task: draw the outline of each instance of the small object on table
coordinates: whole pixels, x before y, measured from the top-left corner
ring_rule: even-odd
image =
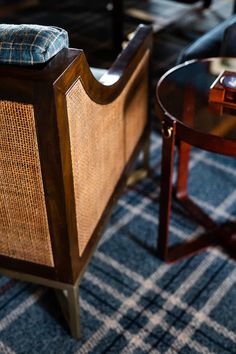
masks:
[[[236,72],[227,71],[223,71],[217,78],[213,83],[210,88],[209,93],[209,102],[216,103],[218,103],[236,108]]]

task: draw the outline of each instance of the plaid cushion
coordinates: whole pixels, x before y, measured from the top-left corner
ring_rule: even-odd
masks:
[[[30,25],[24,24],[20,25],[0,24],[0,63],[23,65],[30,65],[43,63],[47,61],[56,54],[63,48],[68,46],[68,33],[63,29],[52,26]]]

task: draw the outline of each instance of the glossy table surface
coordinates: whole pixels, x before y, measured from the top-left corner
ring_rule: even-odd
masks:
[[[188,132],[194,131],[195,133],[199,134],[198,138],[201,139],[201,135],[209,138],[213,137],[233,142],[236,142],[236,102],[230,105],[217,103],[213,103],[209,101],[209,94],[211,86],[219,75],[226,71],[236,72],[236,58],[215,58],[198,61],[192,61],[178,66],[169,71],[162,77],[157,86],[157,95],[158,107],[161,112],[161,119],[168,117],[172,120],[176,121],[176,125],[188,128]]]

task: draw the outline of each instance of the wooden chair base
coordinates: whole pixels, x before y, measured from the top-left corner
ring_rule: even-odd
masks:
[[[79,277],[73,285],[67,284],[60,282],[46,279],[36,276],[10,270],[2,268],[0,268],[0,273],[8,277],[19,280],[42,285],[43,286],[49,287],[54,289],[59,303],[63,314],[68,325],[71,334],[76,340],[80,339],[80,331],[79,298]]]

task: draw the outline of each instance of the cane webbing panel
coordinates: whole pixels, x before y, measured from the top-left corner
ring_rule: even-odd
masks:
[[[50,266],[54,265],[52,254],[44,194],[36,133],[34,118],[34,111],[32,105],[6,101],[0,101],[0,254],[17,259],[29,261],[40,264]]]
[[[129,95],[127,95],[124,106],[125,132],[126,140],[125,160],[127,163],[138,141],[141,136],[145,126],[147,122],[148,100],[148,65],[144,65],[147,64],[149,55],[147,52],[141,63],[142,68],[139,72],[138,77]]]
[[[126,126],[128,118],[127,113],[132,114],[131,109],[133,106],[132,101],[134,98],[138,106],[142,107],[142,100],[146,103],[145,94],[142,98],[136,89],[132,90],[133,94],[129,99],[128,104],[126,101],[127,94],[130,90],[132,86],[136,87],[136,80],[143,65],[147,62],[147,58],[136,68],[136,70],[126,87],[118,98],[110,104],[104,105],[95,104],[88,96],[79,79],[66,94],[71,149],[72,165],[74,180],[74,192],[77,223],[78,241],[80,256],[82,254],[92,235],[122,173],[126,162],[126,156],[131,154],[131,151],[140,136],[140,132],[147,118],[146,111],[143,118],[142,124],[138,123],[138,130],[133,123],[129,126],[126,133]],[[132,137],[128,152],[126,152],[126,138],[129,139],[128,132],[139,136]],[[141,114],[138,114],[138,120],[145,110],[141,107]],[[137,108],[133,114],[137,114]],[[137,92],[139,101],[136,98]]]
[[[99,220],[119,178],[124,165],[124,147],[123,124],[121,110],[118,105],[118,101],[115,105],[100,106],[91,101],[85,93],[79,80],[73,87],[67,95],[68,113],[70,133],[75,197],[79,248],[81,256]]]

